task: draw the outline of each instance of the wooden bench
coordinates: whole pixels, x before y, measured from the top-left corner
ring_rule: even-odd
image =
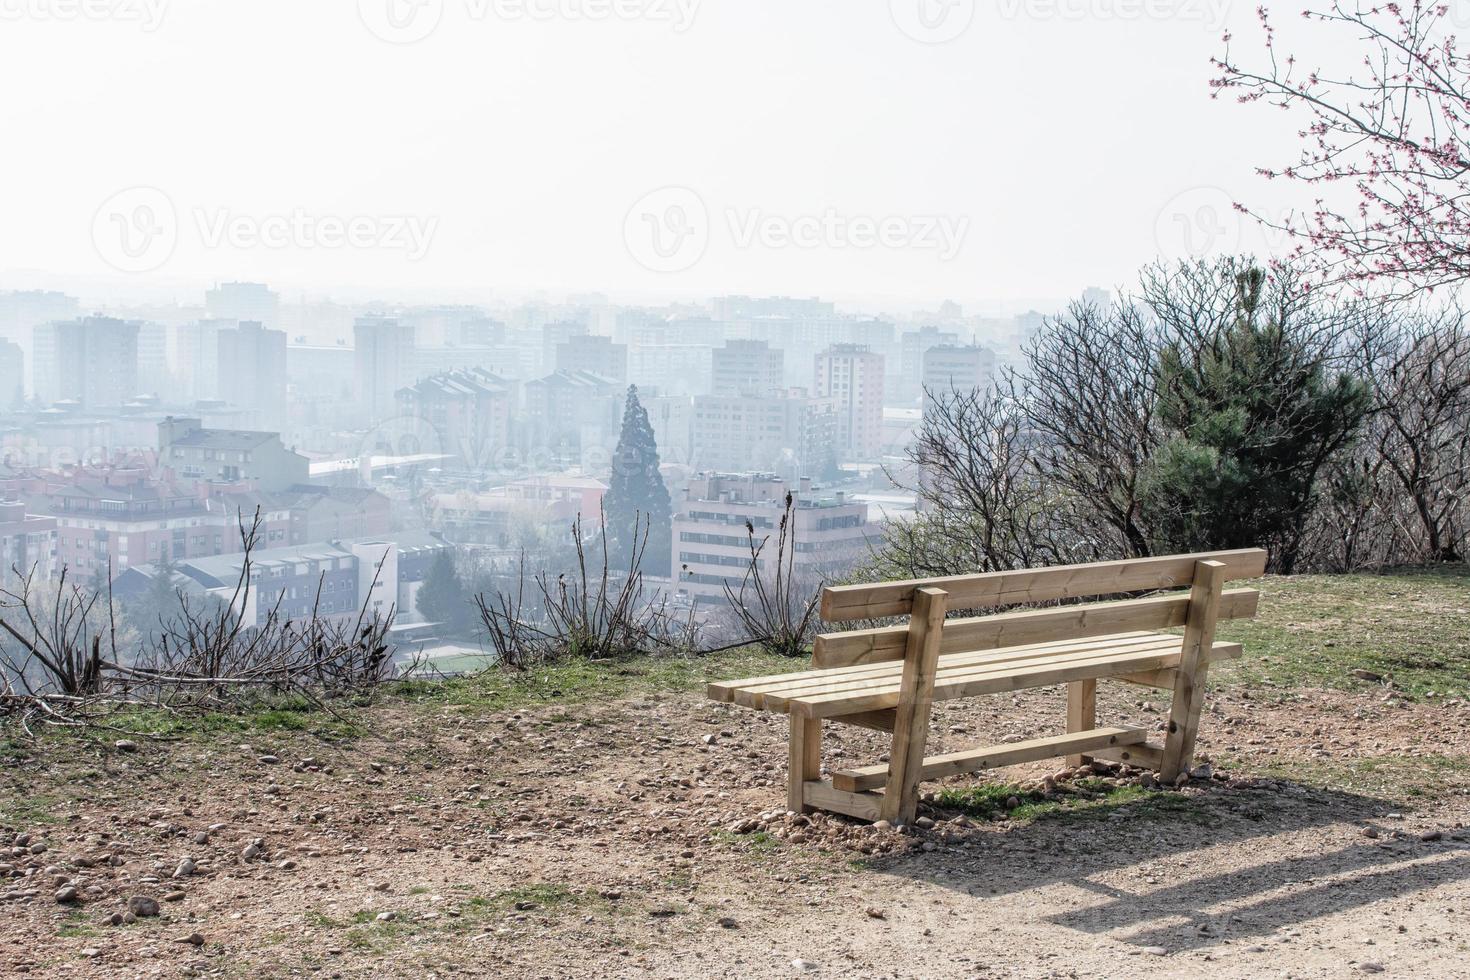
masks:
[[[811,670],[708,685],[709,698],[790,715],[788,807],[798,812],[819,808],[867,820],[912,821],[916,814],[919,782],[1062,756],[1079,765],[1091,756],[1156,769],[1166,782],[1190,768],[1209,663],[1241,655],[1241,646],[1214,641],[1217,620],[1254,617],[1260,594],[1254,589],[1224,589],[1224,582],[1261,576],[1267,554],[1257,548],[823,589],[820,614],[827,623],[908,616],[907,624],[824,634],[816,637]],[[925,753],[932,702],[1066,683],[1069,690],[1064,734],[927,757]],[[1149,743],[1144,729],[1096,726],[1096,682],[1105,679],[1171,690],[1173,697],[1164,744]],[[821,722],[838,722],[893,733],[888,764],[840,770],[821,780]],[[1172,589],[1188,589],[1134,598],[947,619],[946,612]]]

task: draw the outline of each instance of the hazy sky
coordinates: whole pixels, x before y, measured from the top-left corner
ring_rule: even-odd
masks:
[[[627,300],[739,292],[814,295],[893,309],[952,297],[974,308],[1009,309],[1123,281],[1155,255],[1234,245],[1263,252],[1270,244],[1226,209],[1232,197],[1284,208],[1299,188],[1261,182],[1251,167],[1285,160],[1294,150],[1293,125],[1286,115],[1208,99],[1209,59],[1227,25],[1255,45],[1254,3],[1193,0],[360,0],[0,0],[0,189],[0,289],[73,283],[87,296],[148,292],[193,300],[211,279],[262,279],[296,296],[301,291],[473,296],[596,288]]]

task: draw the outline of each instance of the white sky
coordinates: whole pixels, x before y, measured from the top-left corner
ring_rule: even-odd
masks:
[[[591,0],[649,12],[642,19],[576,17],[576,0],[418,0],[438,28],[415,44],[387,44],[368,29],[391,0],[0,0],[0,288],[69,287],[89,298],[150,293],[194,301],[211,280],[263,279],[286,292],[462,298],[598,288],[623,301],[736,293],[820,295],[854,306],[898,309],[953,298],[976,310],[1015,309],[1130,280],[1140,263],[1185,250],[1182,228],[1217,214],[1224,233],[1210,243],[1266,252],[1270,242],[1224,207],[1233,198],[1284,209],[1302,189],[1259,180],[1252,167],[1285,162],[1295,153],[1294,120],[1270,109],[1209,100],[1210,58],[1226,25],[1255,49],[1254,3],[1213,0],[777,0],[702,0],[683,31],[676,28],[691,0]],[[931,243],[930,217],[965,232],[954,257],[910,245],[859,247],[846,237],[808,248],[740,238],[752,215],[775,219],[776,230],[828,212],[846,219],[899,218],[894,241]],[[209,238],[212,224],[227,217],[249,230],[296,212],[314,219],[370,218],[365,247],[340,246],[292,231],[283,247]],[[137,256],[143,272],[117,272],[118,218],[159,197],[115,194],[137,186],[156,188],[173,216],[173,247]],[[644,211],[659,217],[689,196],[644,196],[669,185],[693,191],[709,220],[694,215],[693,251],[665,256],[676,271],[652,271]],[[971,23],[945,44],[921,44],[903,32],[922,2],[944,31]],[[427,238],[423,256],[411,259],[394,218],[409,217]],[[163,15],[152,31],[134,19],[63,16],[78,2],[133,18]],[[1283,28],[1296,29],[1295,7],[1278,6]],[[535,20],[518,2],[552,14]]]

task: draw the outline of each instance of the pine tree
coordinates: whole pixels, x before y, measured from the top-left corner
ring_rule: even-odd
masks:
[[[672,558],[672,508],[669,494],[659,469],[659,458],[654,434],[646,411],[638,399],[636,386],[629,386],[620,437],[613,459],[610,486],[604,501],[609,560],[614,571],[629,570],[635,549],[646,530],[647,540],[641,557],[640,570],[650,575],[669,576]]]
[[[1263,302],[1266,273],[1252,268],[1236,276],[1236,316],[1215,334],[1164,347],[1158,362],[1159,418],[1169,436],[1143,473],[1142,503],[1157,551],[1187,552],[1255,546],[1270,547],[1277,568],[1290,573],[1325,463],[1354,436],[1370,405],[1364,383],[1330,369],[1325,349],[1313,341],[1311,324],[1281,318],[1279,302]]]
[[[437,554],[416,596],[415,604],[419,613],[429,622],[441,624],[447,632],[453,635],[463,631],[469,624],[469,600],[449,550],[443,550]]]

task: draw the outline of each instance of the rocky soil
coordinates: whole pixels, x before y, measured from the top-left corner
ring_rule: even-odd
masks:
[[[0,977],[1024,977],[1470,975],[1470,707],[1311,690],[1277,704],[1228,690],[1212,700],[1201,738],[1205,768],[1179,789],[1143,792],[1137,774],[1108,767],[1080,773],[1044,766],[1009,772],[1020,788],[1069,803],[1025,820],[989,819],[930,804],[915,828],[870,827],[835,817],[784,813],[785,726],[780,718],[680,694],[505,712],[417,703],[371,710],[372,735],[337,742],[301,733],[159,742],[109,739],[62,751],[52,743],[9,764],[0,779]],[[933,736],[941,750],[1056,732],[1064,708],[1057,691],[939,706]],[[828,729],[826,765],[878,761],[883,741],[868,732]],[[1159,727],[1160,709],[1126,690],[1104,699],[1100,717]]]

